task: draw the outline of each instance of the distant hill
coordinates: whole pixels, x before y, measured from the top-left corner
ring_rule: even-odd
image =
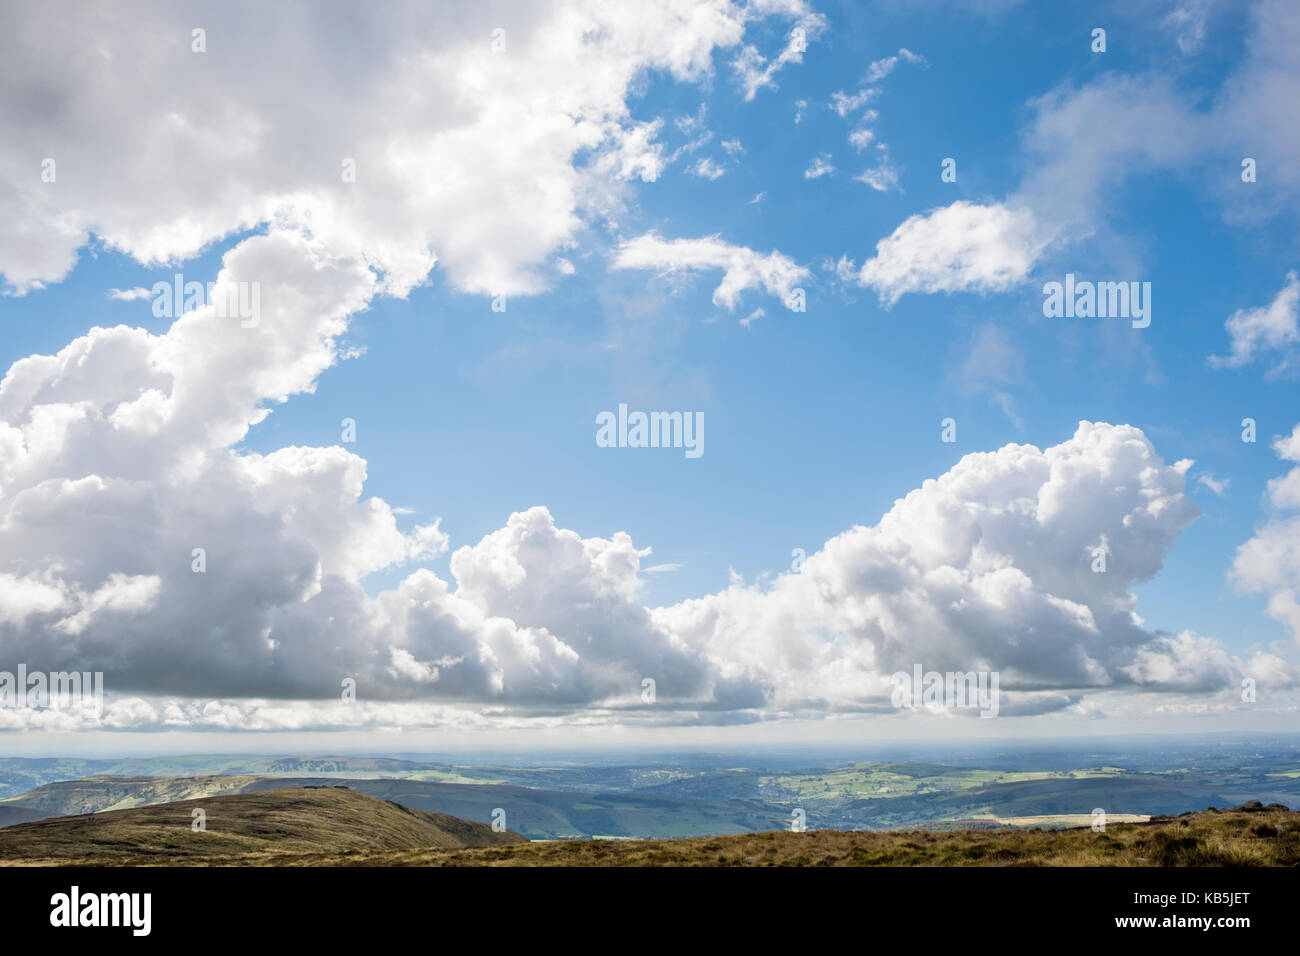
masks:
[[[399,779],[391,780],[360,780],[347,784],[359,791],[412,807],[437,810],[473,819],[490,819],[493,808],[506,808],[508,825],[531,839],[569,839],[586,837],[671,838],[713,834],[754,832],[786,826],[790,818],[788,811],[776,810],[755,801],[720,802],[623,793],[589,793],[532,789],[518,786],[451,784]]]
[[[1149,773],[1108,766],[1086,766],[1065,770],[1006,770],[921,763],[865,763],[783,774],[765,774],[743,769],[678,778],[640,790],[641,794],[680,798],[724,794],[737,799],[757,799],[770,806],[804,809],[808,825],[826,829],[881,829],[916,826],[949,828],[955,822],[979,819],[991,821],[1085,814],[1100,806],[1112,815],[1177,813],[1208,806],[1231,806],[1252,799],[1300,806],[1300,780],[1294,772],[1295,756],[1282,762],[1209,772],[1188,768],[1174,772]]]
[[[378,757],[229,755],[214,754],[110,759],[0,757],[0,798],[19,795],[48,783],[92,776],[142,776],[187,777],[217,775],[268,776],[345,775],[359,777],[404,777],[416,775],[426,779],[446,779],[456,782],[465,782],[461,771],[449,766]]]
[[[1239,792],[1224,793],[1219,781],[1202,782],[1164,775],[1128,773],[1116,776],[1083,777],[1075,779],[1058,778],[991,784],[948,792],[916,793],[903,800],[859,799],[846,802],[838,811],[844,816],[874,828],[909,826],[918,822],[971,818],[986,814],[1005,818],[1089,812],[1093,807],[1102,807],[1113,813],[1132,812],[1147,814],[1176,813],[1195,807],[1232,805],[1248,796]]]
[[[115,864],[138,865],[214,862],[235,859],[255,865],[273,856],[279,863],[308,852],[342,859],[351,854],[421,849],[426,851],[495,846],[526,842],[524,837],[512,831],[494,832],[489,824],[408,808],[338,786],[314,788],[292,787],[198,799],[27,823],[0,829],[0,864]],[[202,809],[206,816],[206,831],[193,830],[193,810]]]
[[[245,791],[264,778],[232,774],[191,777],[112,776],[94,776],[46,784],[20,796],[0,801],[0,814],[9,811],[24,811],[38,814],[37,819],[85,814],[157,804]],[[257,788],[264,789],[289,785],[283,779],[267,780],[270,785]]]
[[[507,825],[531,839],[560,839],[599,836],[649,838],[668,838],[720,833],[741,833],[781,827],[790,819],[787,813],[750,802],[722,803],[646,795],[549,791],[516,786],[452,784],[403,779],[282,778],[231,774],[190,777],[99,776],[47,784],[21,795],[0,801],[0,815],[7,810],[33,814],[40,818],[100,812],[224,794],[259,792],[290,786],[316,786],[343,783],[355,791],[414,808],[488,822],[497,808],[505,809]]]
[[[1222,747],[1157,755],[1138,767],[1117,765],[1103,750],[1080,753],[1074,767],[1049,754],[1002,760],[997,766],[908,761],[843,762],[817,768],[790,759],[746,765],[745,755],[640,758],[638,763],[599,765],[556,758],[554,765],[522,766],[424,762],[418,755],[368,756],[294,755],[178,755],[87,760],[70,758],[0,758],[0,827],[56,815],[84,813],[291,785],[337,783],[408,806],[488,822],[496,808],[505,808],[509,825],[532,840],[592,837],[673,838],[783,829],[799,810],[810,828],[847,830],[908,828],[959,829],[969,826],[1071,826],[1100,806],[1114,819],[1183,812],[1208,806],[1231,806],[1253,799],[1300,807],[1300,743],[1276,743],[1226,757]]]

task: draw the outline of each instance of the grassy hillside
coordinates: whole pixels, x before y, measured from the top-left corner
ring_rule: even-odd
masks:
[[[441,853],[414,850],[372,855],[358,861],[320,859],[316,861],[373,865],[604,866],[1085,866],[1175,867],[1184,866],[1300,866],[1300,813],[1277,810],[1253,813],[1205,812],[1140,824],[1112,825],[1102,834],[1086,828],[1070,829],[849,832],[841,831],[778,832],[673,841],[536,843],[505,848]]]
[[[790,815],[747,801],[728,803],[677,799],[652,795],[550,791],[515,786],[446,784],[411,780],[369,780],[348,784],[360,791],[414,808],[433,809],[472,819],[490,820],[493,807],[505,808],[509,825],[531,839],[569,839],[585,837],[673,838],[724,833],[752,832],[786,826]]]
[[[410,809],[344,788],[284,788],[255,793],[235,794],[16,825],[0,830],[0,864],[202,864],[236,856],[251,862],[309,853],[338,856],[356,852],[387,852],[417,848],[425,851],[501,845],[525,841],[517,832],[494,832],[489,825],[442,814]],[[206,832],[194,831],[192,811],[199,807],[206,813]]]
[[[400,808],[346,791],[291,789],[233,796],[26,825],[0,832],[0,861],[11,863],[74,863],[101,865],[637,866],[1300,866],[1300,813],[1278,808],[1204,812],[1155,819],[1143,824],[1111,824],[1103,834],[1085,828],[1069,829],[848,832],[844,831],[770,832],[677,840],[522,842],[513,834],[494,834],[485,826]],[[209,833],[193,835],[188,828],[188,808],[200,803],[209,808]],[[489,846],[464,846],[479,838],[493,838]]]
[[[488,823],[497,807],[505,809],[507,825],[531,839],[559,839],[597,836],[669,838],[709,834],[751,832],[784,826],[789,814],[744,802],[729,804],[633,794],[601,794],[547,791],[514,786],[452,784],[402,779],[345,779],[351,790],[412,807]],[[341,782],[337,777],[293,778],[235,775],[174,778],[102,776],[48,784],[20,796],[0,801],[0,814],[6,809],[47,817],[98,812],[224,794],[266,791],[287,786],[323,785]]]
[[[775,832],[667,841],[575,841],[444,852],[417,850],[358,855],[353,858],[325,855],[303,857],[297,863],[323,865],[425,866],[1094,866],[1165,867],[1196,866],[1300,866],[1300,812],[1271,809],[1254,811],[1204,811],[1137,824],[1110,825],[1104,834],[1087,829],[984,829],[941,832],[925,831],[850,832],[842,831]]]

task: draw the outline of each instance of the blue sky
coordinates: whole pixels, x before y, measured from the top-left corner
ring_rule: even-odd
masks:
[[[355,579],[372,601],[422,567],[451,582],[451,554],[503,528],[512,513],[543,505],[559,527],[604,540],[626,531],[642,556],[638,604],[656,609],[727,590],[735,573],[758,594],[791,568],[792,548],[812,553],[854,525],[875,526],[898,499],[947,472],[965,455],[1023,442],[1043,450],[1070,440],[1081,420],[1139,428],[1164,466],[1192,458],[1183,495],[1203,513],[1173,534],[1159,561],[1127,583],[1146,632],[1209,635],[1234,659],[1267,652],[1287,674],[1295,643],[1285,618],[1267,613],[1276,589],[1235,587],[1229,576],[1238,548],[1276,517],[1266,485],[1288,471],[1271,444],[1297,425],[1295,372],[1269,376],[1267,349],[1240,367],[1213,367],[1209,356],[1229,354],[1228,317],[1272,304],[1297,264],[1295,171],[1279,172],[1287,136],[1239,105],[1257,94],[1235,92],[1266,57],[1253,37],[1286,11],[1274,4],[1153,3],[1132,14],[1122,5],[1016,4],[986,14],[889,4],[831,6],[746,21],[744,38],[769,64],[801,23],[811,34],[806,50],[746,100],[734,45],[710,52],[711,69],[689,78],[661,69],[637,69],[626,92],[623,128],[659,121],[656,175],[626,178],[612,207],[578,197],[579,222],[546,256],[544,290],[508,294],[501,313],[473,270],[441,262],[394,295],[376,295],[350,319],[329,366],[292,395],[227,448],[240,455],[339,445],[342,419],[355,419],[358,439],[345,450],[365,461],[364,495],[388,503],[403,534],[440,518],[448,549],[368,569]],[[52,355],[96,326],[128,325],[163,337],[173,321],[152,316],[149,299],[111,300],[108,289],[147,288],[179,271],[200,282],[216,279],[224,255],[281,228],[275,221],[211,230],[195,251],[179,244],[160,259],[131,216],[100,213],[78,196],[87,234],[71,269],[27,285],[8,268],[3,366],[32,355]],[[975,279],[929,292],[863,280],[862,268],[909,217],[927,217],[960,202],[984,211],[1027,208],[1045,243],[1011,279]],[[714,300],[722,271],[681,259],[660,268],[617,268],[620,248],[646,234],[672,240],[710,238],[800,267],[807,311],[793,311],[759,281],[745,285],[732,307]],[[595,415],[625,402],[634,409],[703,412],[705,454],[691,461],[678,449],[608,449],[595,444]],[[1066,276],[1151,283],[1152,324],[1133,330],[1126,320],[1044,318],[1042,285]],[[1130,114],[1125,90],[1153,89],[1151,110],[1171,103],[1167,128]],[[841,117],[832,106],[833,94],[872,90],[869,100]],[[1092,148],[1096,181],[1080,183],[1069,164]],[[883,166],[897,177],[880,190],[854,177]],[[609,144],[573,153],[572,168],[590,168]],[[9,553],[15,572],[38,573],[39,556]],[[1241,182],[1239,158],[1259,156],[1258,182]],[[1258,421],[1258,442],[1241,441],[1243,417]],[[1107,29],[1107,51],[1090,51],[1092,28]],[[819,155],[835,170],[813,179],[804,174]],[[940,181],[943,158],[957,159],[957,182]],[[942,419],[956,419],[957,442],[940,441]],[[848,138],[861,127],[874,135],[861,151]],[[98,132],[68,128],[60,133],[93,142]],[[697,173],[705,158],[722,171],[715,179]],[[257,697],[233,685],[217,699]],[[543,231],[521,214],[517,234]],[[1219,494],[1198,478],[1228,483]]]

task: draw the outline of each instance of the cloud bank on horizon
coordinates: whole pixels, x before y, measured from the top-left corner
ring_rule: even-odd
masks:
[[[1015,440],[965,454],[809,553],[798,567],[654,607],[644,597],[650,546],[622,530],[590,537],[561,526],[546,503],[513,511],[502,526],[456,548],[439,520],[405,522],[403,510],[365,491],[368,474],[404,463],[364,458],[340,444],[252,450],[247,440],[278,408],[316,392],[342,362],[357,359],[347,336],[358,317],[436,282],[469,296],[545,298],[577,270],[676,289],[702,273],[712,305],[729,315],[768,299],[739,323],[811,320],[804,289],[867,290],[886,318],[915,297],[979,302],[1051,279],[1076,250],[1118,249],[1122,268],[1136,255],[1106,197],[1137,175],[1194,180],[1230,228],[1248,231],[1300,211],[1297,129],[1285,105],[1300,98],[1300,13],[1287,3],[1257,2],[1239,60],[1200,98],[1153,69],[1066,81],[1028,97],[1020,144],[1028,173],[1004,192],[916,205],[890,229],[807,256],[736,220],[682,234],[670,213],[646,224],[640,208],[676,169],[708,188],[747,158],[740,138],[706,161],[708,116],[644,115],[647,87],[716,88],[770,124],[794,125],[772,107],[788,78],[831,50],[836,23],[802,0],[676,0],[628,5],[555,0],[438,8],[395,2],[380,19],[352,11],[328,23],[300,7],[141,5],[108,17],[49,5],[9,8],[0,42],[0,267],[9,306],[54,296],[100,251],[171,271],[226,242],[208,299],[154,330],[75,316],[84,331],[50,354],[11,355],[0,386],[0,667],[103,672],[110,692],[104,715],[0,707],[0,729],[273,730],[739,723],[788,718],[908,718],[890,704],[891,674],[912,669],[999,672],[1005,716],[1226,712],[1240,705],[1243,680],[1268,688],[1280,714],[1294,713],[1300,617],[1300,469],[1300,427],[1275,439],[1264,511],[1220,572],[1240,594],[1257,598],[1292,640],[1235,644],[1189,620],[1175,629],[1150,627],[1138,612],[1138,589],[1156,579],[1204,510],[1192,496],[1194,460],[1159,450],[1169,429],[1127,423],[1107,403],[1039,445]],[[910,204],[894,155],[876,131],[890,83],[944,66],[907,45],[857,64],[858,92],[827,86],[821,106],[841,145],[808,143],[789,178],[810,191],[868,159],[855,188]],[[1250,374],[1284,383],[1297,372],[1297,283],[1294,271],[1218,316],[1215,343],[1197,358],[1208,375]],[[1218,165],[1237,169],[1236,139],[1274,176],[1269,204],[1237,204]],[[1014,374],[965,373],[970,392],[1008,411]],[[149,297],[126,276],[103,298],[144,309]],[[986,326],[977,338],[1018,370],[1013,340]],[[219,309],[252,287],[261,297],[255,322]],[[1182,20],[1176,49],[1192,57],[1203,42]],[[355,681],[357,701],[339,700],[342,680]],[[839,261],[825,281],[808,262]]]

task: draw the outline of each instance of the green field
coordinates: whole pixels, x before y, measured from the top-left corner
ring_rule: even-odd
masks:
[[[605,834],[596,839],[527,842],[511,832],[495,832],[486,824],[407,808],[334,786],[318,788],[281,788],[57,819],[0,829],[0,862],[10,865],[403,866],[1194,866],[1300,866],[1300,812],[1252,803],[1229,810],[1158,817],[1143,823],[1112,823],[1100,832],[1084,826],[1067,829],[981,827],[938,830],[763,832],[678,839],[633,840]],[[190,823],[197,809],[205,811],[206,830],[196,830]]]
[[[922,826],[938,829],[1008,820],[1018,825],[1072,820],[1102,807],[1109,815],[1138,817],[1236,805],[1251,799],[1300,807],[1300,775],[1293,750],[1270,760],[1257,754],[1236,764],[1226,755],[1208,764],[1147,770],[1124,768],[1111,762],[1046,770],[1023,765],[997,768],[918,762],[855,762],[832,766],[771,768],[728,760],[709,767],[700,761],[641,765],[474,766],[367,757],[286,757],[264,756],[172,757],[148,760],[86,761],[0,759],[0,777],[8,794],[0,799],[0,827],[58,815],[98,812],[223,793],[258,791],[282,785],[345,782],[354,789],[405,805],[485,821],[497,807],[506,809],[511,825],[533,840],[591,837],[674,838],[788,828],[800,814],[813,829],[870,830]]]

